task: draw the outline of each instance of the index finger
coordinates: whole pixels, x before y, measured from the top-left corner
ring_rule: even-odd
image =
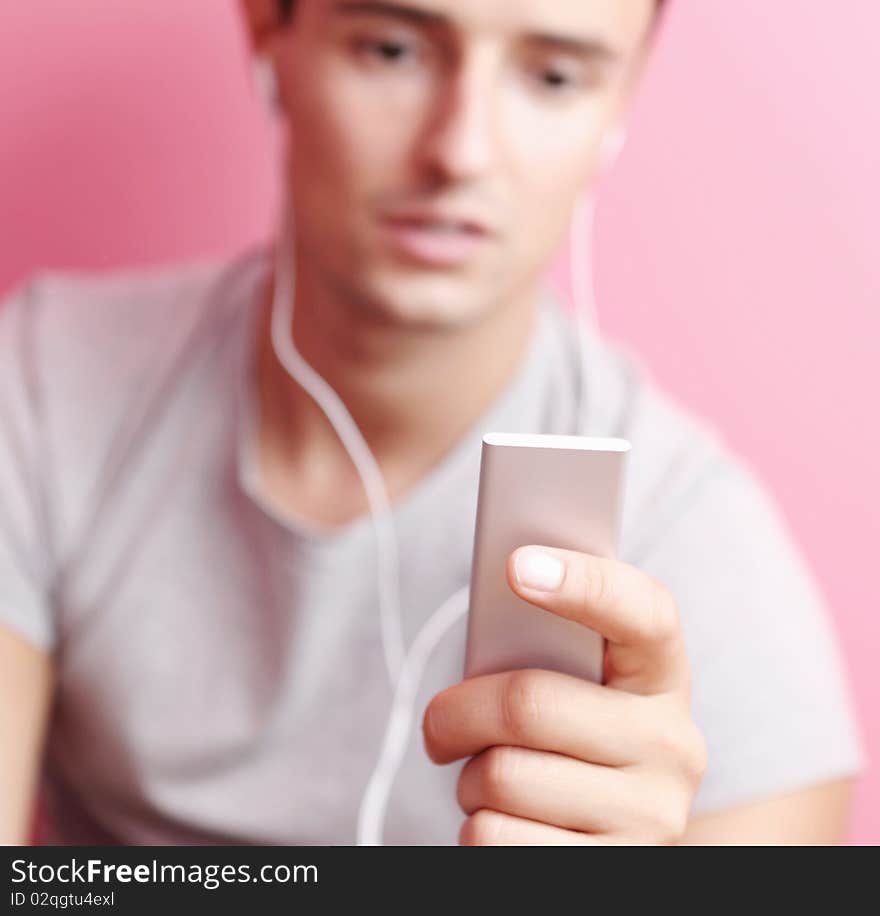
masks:
[[[652,693],[689,687],[690,674],[676,601],[667,587],[635,566],[618,560],[576,551],[528,544],[513,551],[508,559],[507,576],[512,589],[524,600],[595,630],[606,638],[606,684],[639,693]]]

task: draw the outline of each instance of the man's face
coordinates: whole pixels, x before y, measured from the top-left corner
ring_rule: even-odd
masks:
[[[623,103],[644,46],[655,0],[402,0],[390,3],[358,0],[297,0],[292,24],[272,44],[290,135],[290,180],[300,249],[323,288],[398,324],[442,326],[461,325],[533,287],[561,243],[577,198],[595,171],[600,137]]]

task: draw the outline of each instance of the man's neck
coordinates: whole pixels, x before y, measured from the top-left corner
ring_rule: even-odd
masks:
[[[298,352],[341,398],[377,461],[392,502],[407,491],[453,447],[504,390],[526,353],[537,316],[537,291],[487,312],[469,324],[437,330],[399,325],[358,305],[318,295],[299,280],[292,329]],[[362,483],[329,420],[307,392],[282,368],[271,345],[271,281],[266,289],[257,342],[257,374],[260,424],[258,438],[259,464],[264,494],[285,512],[322,527],[335,527],[361,515],[367,505]]]

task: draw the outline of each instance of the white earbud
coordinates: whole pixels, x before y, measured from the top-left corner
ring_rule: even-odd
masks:
[[[280,109],[280,95],[276,73],[273,61],[266,54],[259,54],[254,56],[252,63],[252,80],[256,94],[271,114],[276,114]]]

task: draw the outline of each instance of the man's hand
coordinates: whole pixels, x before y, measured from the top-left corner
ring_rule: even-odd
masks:
[[[690,672],[675,600],[666,587],[630,564],[573,551],[528,545],[511,552],[507,569],[508,582],[518,595],[541,608],[594,629],[606,638],[604,686],[548,670],[521,670],[470,678],[435,695],[424,714],[423,729],[427,753],[438,764],[469,757],[458,782],[458,801],[467,816],[458,839],[465,845],[540,844],[677,843],[684,834],[692,800],[706,767],[705,741],[691,718],[689,708]]]

